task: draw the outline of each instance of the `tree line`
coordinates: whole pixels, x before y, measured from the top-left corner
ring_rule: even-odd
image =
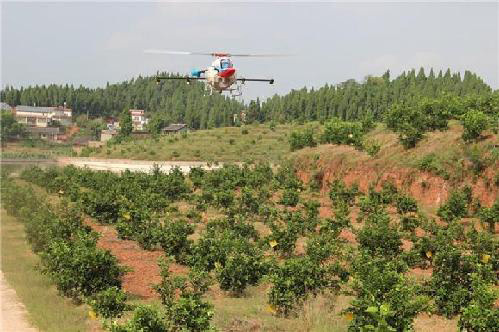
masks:
[[[139,77],[116,84],[108,84],[103,88],[74,87],[73,85],[45,85],[22,88],[7,87],[1,91],[1,100],[11,105],[28,105],[47,106],[62,105],[65,101],[76,115],[88,113],[91,117],[106,116],[117,116],[125,109],[137,108],[146,110],[156,127],[169,123],[182,122],[195,129],[202,129],[234,125],[234,114],[246,112],[246,122],[259,122],[272,121],[283,123],[294,121],[303,122],[317,120],[322,121],[334,117],[349,120],[359,119],[370,113],[377,119],[395,102],[417,100],[422,97],[434,98],[446,94],[459,96],[476,95],[488,95],[493,91],[479,76],[467,70],[462,78],[459,72],[453,73],[449,70],[435,74],[432,68],[428,74],[421,67],[418,72],[413,69],[392,79],[388,70],[381,77],[369,76],[361,83],[351,79],[336,85],[327,84],[319,89],[307,89],[294,90],[283,96],[275,95],[262,102],[258,99],[250,101],[247,105],[220,95],[205,96],[202,83],[194,82],[190,85],[174,80],[157,84],[154,77]]]

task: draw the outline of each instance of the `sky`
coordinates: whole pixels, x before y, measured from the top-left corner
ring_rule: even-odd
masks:
[[[275,53],[292,55],[278,58],[233,58],[239,75],[249,78],[275,78],[275,84],[246,83],[244,94],[246,100],[258,97],[264,99],[275,94],[284,94],[293,89],[319,87],[325,84],[336,84],[352,78],[361,81],[368,75],[382,75],[388,68],[393,77],[405,70],[421,67],[457,71],[471,70],[476,73],[495,89],[499,88],[498,20],[499,8],[497,2],[477,3],[404,3],[394,2],[342,3],[214,3],[128,2],[1,2],[1,65],[0,78],[2,87],[9,85],[17,87],[39,84],[69,84],[96,87],[129,79],[141,75],[154,75],[158,70],[186,74],[194,68],[205,68],[213,60],[206,56],[161,55],[144,53],[144,49],[160,49],[180,51],[224,51],[236,53]]]

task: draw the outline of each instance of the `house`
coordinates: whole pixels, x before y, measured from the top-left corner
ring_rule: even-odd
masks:
[[[60,128],[58,127],[28,127],[27,126],[26,131],[31,138],[38,139],[50,140],[54,141],[58,140],[58,137],[60,133]]]
[[[119,121],[117,118],[113,117],[108,117],[105,119],[106,125],[108,130],[112,130],[119,129]]]
[[[165,127],[161,130],[162,134],[173,134],[183,132],[187,132],[188,130],[188,128],[186,124],[170,124],[169,126]]]
[[[68,126],[72,124],[72,110],[65,107],[39,107],[31,106],[19,105],[14,108],[14,114],[18,122],[25,125],[29,127],[49,127],[52,122],[56,121],[65,126]]]
[[[118,135],[118,131],[115,129],[109,129],[107,130],[103,130],[101,131],[100,140],[101,142],[105,142]]]
[[[11,111],[14,109],[11,106],[6,103],[2,102],[0,102],[0,110],[4,110]]]
[[[131,115],[132,119],[133,130],[139,131],[143,131],[148,122],[148,120],[145,116],[145,110],[131,109],[129,111]]]

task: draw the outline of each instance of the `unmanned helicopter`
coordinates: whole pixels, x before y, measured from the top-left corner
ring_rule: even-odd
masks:
[[[160,54],[191,55],[206,55],[216,57],[210,66],[203,70],[193,69],[190,75],[186,76],[156,76],[157,84],[164,80],[176,79],[185,80],[189,85],[191,81],[202,80],[205,82],[205,88],[211,96],[215,91],[221,94],[224,90],[229,92],[232,97],[242,96],[242,85],[247,82],[265,82],[270,84],[274,84],[274,79],[246,78],[238,78],[236,70],[230,57],[265,57],[282,56],[277,54],[234,54],[223,52],[210,52],[212,53],[196,52],[171,51],[150,49],[144,51],[145,53]]]

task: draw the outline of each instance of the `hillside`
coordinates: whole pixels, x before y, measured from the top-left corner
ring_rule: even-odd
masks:
[[[289,154],[288,136],[293,130],[302,129],[306,125],[278,125],[271,129],[269,124],[261,125],[256,124],[242,127],[231,127],[192,131],[183,135],[160,136],[156,139],[152,138],[141,140],[135,140],[115,145],[110,145],[95,149],[87,149],[83,155],[92,157],[143,160],[171,160],[194,161],[229,162],[252,161],[267,161],[273,163],[286,158]],[[316,123],[308,125],[318,128],[320,124]]]

